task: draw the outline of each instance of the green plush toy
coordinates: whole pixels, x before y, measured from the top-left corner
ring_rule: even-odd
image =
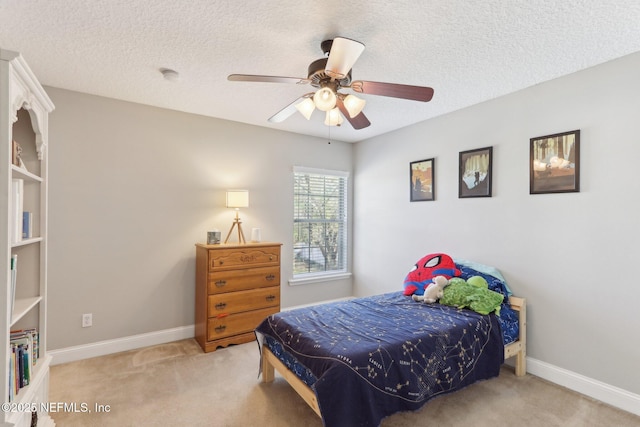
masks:
[[[481,276],[471,276],[467,281],[468,284],[481,288],[488,289],[488,284],[486,280]]]
[[[441,304],[463,308],[468,307],[472,310],[482,314],[488,314],[494,311],[499,314],[501,304],[503,300],[503,295],[488,289],[488,285],[485,279],[480,276],[473,276],[466,281],[461,278],[453,278],[449,280],[449,285],[444,289],[443,294],[439,301]]]

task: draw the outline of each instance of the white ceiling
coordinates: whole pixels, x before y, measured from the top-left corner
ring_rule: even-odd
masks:
[[[353,68],[353,79],[399,83],[434,87],[434,100],[426,103],[362,94],[367,102],[364,112],[373,125],[360,131],[353,130],[347,122],[331,129],[330,139],[356,142],[617,58],[640,50],[640,3],[636,0],[401,0],[304,1],[296,0],[0,0],[0,48],[21,52],[44,85],[326,138],[330,129],[323,124],[324,115],[316,111],[309,122],[297,113],[282,123],[272,124],[266,120],[312,87],[271,83],[228,82],[226,76],[233,73],[307,77],[307,65],[323,56],[319,43],[340,36],[358,40],[367,46]],[[165,67],[180,72],[179,81],[165,81],[158,69]]]

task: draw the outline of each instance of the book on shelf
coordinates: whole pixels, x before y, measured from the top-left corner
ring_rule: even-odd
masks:
[[[33,225],[33,213],[28,211],[23,211],[22,232],[22,238],[25,239],[29,239],[33,237],[33,231],[32,233]]]
[[[17,264],[18,254],[12,254],[10,261],[11,279],[10,302],[10,312],[11,319],[13,315],[13,311],[15,303],[15,295],[17,276]]]
[[[15,243],[22,241],[23,221],[23,207],[24,181],[21,179],[12,179],[11,210],[11,234],[12,242]]]
[[[33,364],[34,366],[40,356],[39,347],[39,333],[37,328],[30,328],[26,329],[15,330],[10,332],[10,339],[21,339],[26,337],[30,339],[32,344],[32,352]]]
[[[8,397],[9,402],[13,401],[16,393],[15,380],[15,365],[16,361],[15,354],[12,347],[9,360],[9,376],[8,374],[9,382],[9,399]]]
[[[32,379],[33,371],[39,356],[39,335],[36,328],[22,330],[10,331],[10,347],[11,351],[9,381],[9,392],[10,402],[19,393],[21,389],[29,385]]]

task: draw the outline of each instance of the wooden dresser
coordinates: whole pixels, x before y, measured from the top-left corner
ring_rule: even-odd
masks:
[[[265,317],[280,311],[280,259],[281,243],[263,243],[205,245],[196,243],[195,338],[205,352],[215,351],[217,347],[225,347],[231,344],[239,344],[249,342],[255,339],[254,329]]]

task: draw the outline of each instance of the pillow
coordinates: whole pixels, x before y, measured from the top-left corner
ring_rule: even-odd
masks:
[[[468,283],[462,278],[453,278],[449,280],[449,285],[444,288],[443,295],[439,300],[440,304],[465,308],[467,307],[474,311],[485,315],[495,311],[499,316],[501,303],[502,303],[505,295],[485,288],[472,285]]]
[[[497,268],[472,261],[467,260],[463,259],[454,258],[454,262],[457,264],[460,264],[476,270],[485,274],[487,274],[497,278],[500,280],[505,281],[505,279]]]
[[[486,279],[491,290],[499,292],[508,297],[513,294],[501,273],[497,268],[462,259],[453,259],[458,269],[460,269],[462,273],[461,277],[465,279],[478,275]]]

